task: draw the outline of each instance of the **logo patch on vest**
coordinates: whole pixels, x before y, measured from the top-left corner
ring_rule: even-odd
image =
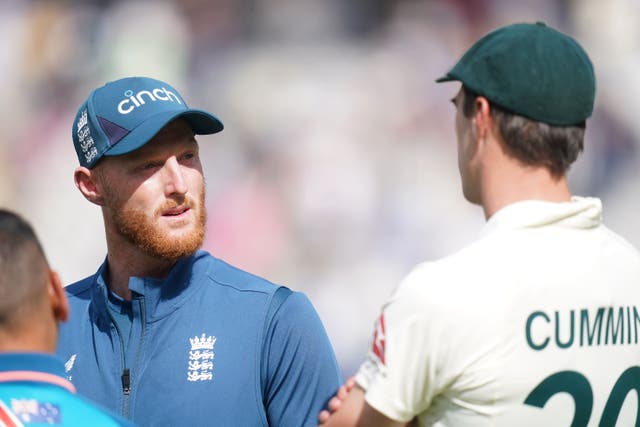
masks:
[[[217,338],[214,336],[207,336],[203,332],[200,337],[196,336],[189,338],[191,347],[189,353],[188,371],[187,380],[192,382],[199,381],[212,380],[213,374],[213,360],[215,355],[213,350]]]
[[[67,379],[72,382],[72,376],[71,371],[74,365],[75,361],[77,357],[77,354],[73,354],[65,363],[64,365],[65,369],[65,373],[67,374]]]

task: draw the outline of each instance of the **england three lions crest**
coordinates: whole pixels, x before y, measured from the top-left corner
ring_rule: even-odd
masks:
[[[190,344],[188,373],[187,377],[188,381],[199,381],[212,380],[213,376],[213,360],[215,355],[213,350],[216,340],[216,336],[206,336],[204,332],[200,337],[196,336],[189,338]]]

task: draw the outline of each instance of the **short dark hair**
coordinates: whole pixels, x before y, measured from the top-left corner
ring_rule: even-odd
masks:
[[[5,209],[0,209],[0,329],[10,330],[13,326],[25,321],[24,314],[46,295],[44,290],[49,269],[42,247],[31,225],[17,214]]]
[[[557,126],[533,120],[510,112],[493,103],[489,100],[492,116],[497,124],[508,153],[526,165],[546,167],[554,177],[562,177],[583,150],[586,122],[571,126]],[[463,113],[467,118],[472,116],[475,106],[475,100],[479,95],[463,86],[464,94]]]

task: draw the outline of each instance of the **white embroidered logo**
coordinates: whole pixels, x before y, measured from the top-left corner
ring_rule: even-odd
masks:
[[[189,354],[188,381],[199,381],[212,380],[213,374],[213,364],[214,354],[213,349],[217,338],[214,336],[205,336],[204,332],[200,337],[195,336],[189,339],[191,346]]]
[[[124,94],[125,98],[118,103],[117,110],[120,114],[125,115],[131,113],[136,108],[138,108],[146,104],[145,97],[146,95],[148,101],[161,101],[176,102],[182,105],[182,102],[176,94],[163,87],[161,88],[155,88],[151,90],[142,90],[134,94],[132,90],[127,90]]]
[[[77,127],[76,131],[80,147],[85,157],[85,161],[88,163],[92,161],[96,157],[98,153],[88,125],[88,113],[87,109],[84,109],[77,123]]]
[[[65,369],[65,373],[68,374],[68,380],[72,381],[72,376],[70,373],[71,369],[72,369],[74,364],[77,357],[77,354],[73,354],[64,365]]]

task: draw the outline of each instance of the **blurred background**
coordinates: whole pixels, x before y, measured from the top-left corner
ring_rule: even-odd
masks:
[[[640,247],[639,203],[636,188],[640,181],[638,150],[640,131],[640,3],[636,0],[438,0],[312,0],[38,1],[0,0],[0,75],[2,98],[0,105],[0,205],[17,210],[34,223],[51,262],[67,284],[94,273],[106,254],[100,209],[83,199],[72,182],[77,162],[70,135],[76,109],[94,87],[127,75],[146,75],[167,81],[182,93],[191,106],[210,110],[225,123],[224,133],[199,138],[207,183],[208,228],[205,248],[230,263],[307,294],[316,307],[334,344],[344,375],[353,374],[368,347],[374,319],[398,282],[415,263],[447,255],[475,239],[484,222],[482,211],[463,200],[458,177],[453,126],[454,112],[449,100],[459,88],[456,83],[438,85],[434,83],[478,37],[499,26],[517,22],[543,21],[577,38],[592,57],[597,77],[596,109],[587,126],[586,151],[569,173],[573,193],[602,197],[606,224]]]

